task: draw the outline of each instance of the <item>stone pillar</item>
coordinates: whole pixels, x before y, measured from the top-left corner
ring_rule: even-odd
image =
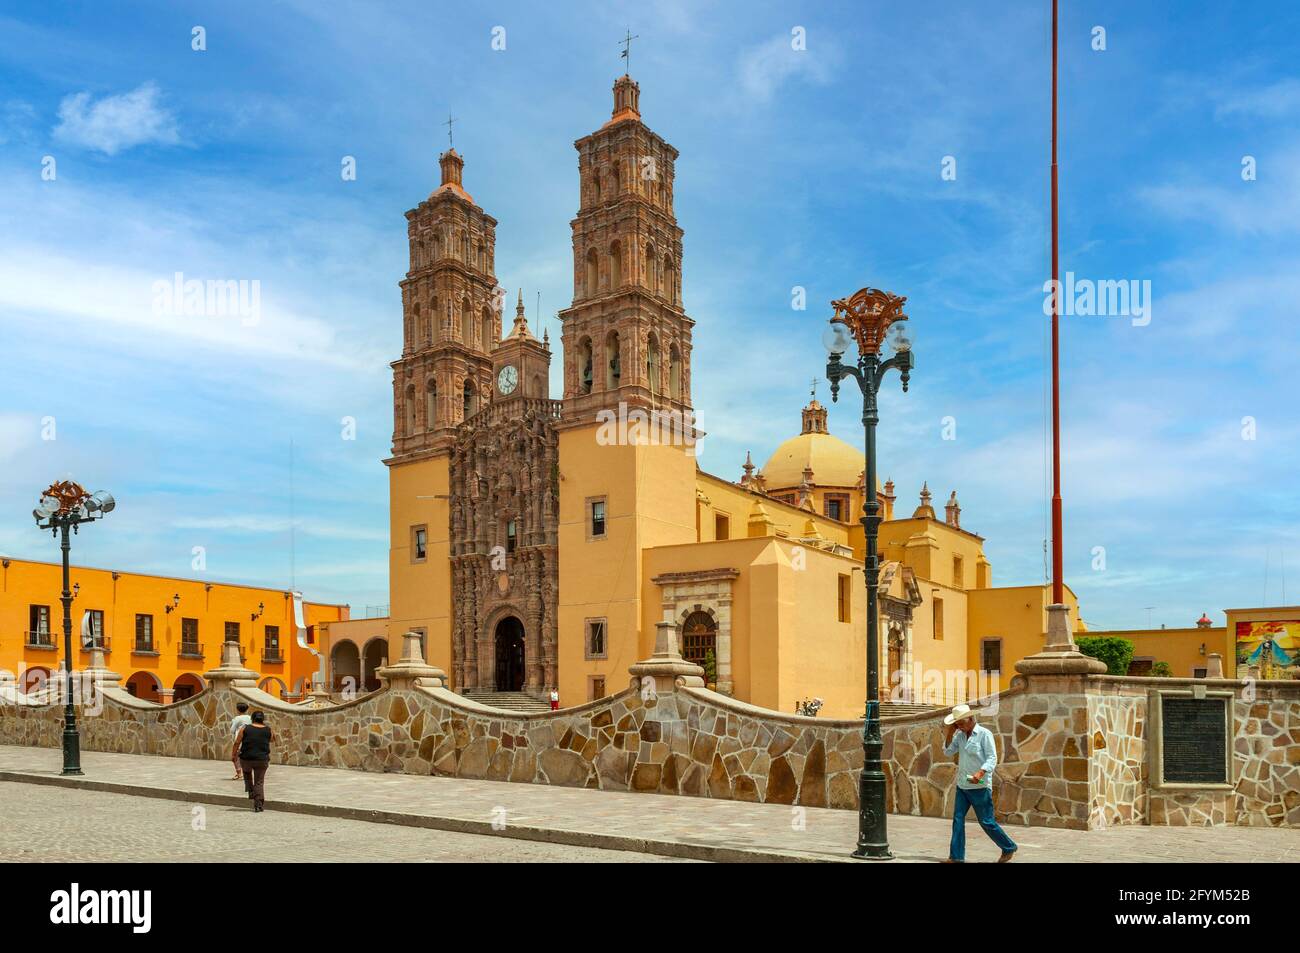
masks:
[[[403,634],[403,646],[401,659],[394,664],[378,669],[376,673],[390,690],[408,689],[418,686],[437,688],[446,687],[447,676],[444,671],[427,663],[421,654],[419,633],[408,631]]]
[[[120,687],[121,675],[107,668],[104,650],[97,646],[90,649],[90,663],[82,672],[82,676],[96,685],[96,690],[101,686]]]
[[[204,676],[211,688],[228,690],[235,687],[248,688],[255,688],[257,684],[257,673],[244,667],[241,658],[239,643],[232,641],[222,642],[221,653],[221,662],[217,668],[206,672]]]
[[[732,601],[730,597],[719,597],[716,613],[718,628],[716,643],[716,690],[721,694],[731,696],[734,692],[734,681],[732,677],[732,656],[731,609]]]
[[[1207,678],[1224,678],[1223,658],[1220,653],[1209,653],[1207,660]]]
[[[1073,640],[1069,622],[1068,607],[1062,604],[1052,604],[1047,607],[1048,620],[1045,644],[1042,651],[1018,661],[1015,665],[1016,671],[1030,679],[1031,683],[1035,677],[1052,677],[1057,676],[1076,677],[1103,674],[1107,671],[1105,663],[1082,654]],[[1052,686],[1042,685],[1045,690],[1052,690]]]
[[[172,704],[174,699],[175,690],[171,688],[160,688],[156,690],[159,697],[159,704],[166,705]]]
[[[673,621],[656,622],[656,639],[655,650],[650,658],[630,666],[628,671],[643,685],[646,677],[654,679],[655,694],[672,693],[679,681],[683,686],[704,687],[704,669],[681,658],[677,623]]]

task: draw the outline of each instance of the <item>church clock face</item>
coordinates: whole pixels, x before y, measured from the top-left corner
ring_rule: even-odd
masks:
[[[500,370],[497,380],[498,391],[503,395],[509,395],[515,390],[518,379],[518,373],[516,368],[512,365],[506,365]]]

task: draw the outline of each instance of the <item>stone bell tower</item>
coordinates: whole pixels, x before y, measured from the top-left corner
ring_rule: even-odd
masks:
[[[679,152],[642,122],[639,110],[639,86],[627,74],[615,81],[613,115],[600,129],[576,142],[581,186],[580,210],[571,223],[574,267],[573,305],[562,313],[564,362],[564,423],[574,425],[589,422],[600,409],[616,410],[621,401],[631,408],[689,412],[691,332],[693,323],[682,307],[682,234],[673,211],[674,164]]]
[[[501,338],[501,297],[494,271],[495,220],[478,206],[462,186],[464,160],[452,147],[440,156],[441,184],[429,197],[408,213],[409,269],[401,284],[403,311],[403,346],[401,358],[394,362],[394,461],[447,449],[456,427],[487,403],[492,392],[493,363],[490,354]]]

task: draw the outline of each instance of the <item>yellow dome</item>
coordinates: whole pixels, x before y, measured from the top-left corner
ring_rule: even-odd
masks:
[[[768,491],[797,487],[802,483],[804,467],[812,468],[813,484],[819,486],[842,486],[851,487],[857,485],[865,466],[865,459],[861,451],[829,433],[806,432],[787,440],[778,447],[761,470]]]

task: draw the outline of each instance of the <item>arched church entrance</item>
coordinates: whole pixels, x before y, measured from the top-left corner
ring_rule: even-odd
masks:
[[[524,629],[522,622],[516,616],[507,616],[498,623],[495,630],[495,658],[496,662],[495,683],[495,691],[519,692],[523,690],[525,683],[525,652]]]

